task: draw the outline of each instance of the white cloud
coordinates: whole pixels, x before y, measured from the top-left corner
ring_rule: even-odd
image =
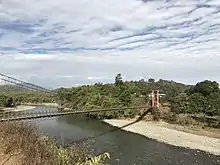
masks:
[[[95,81],[113,81],[116,74],[122,72],[126,79],[137,77],[149,77],[173,79],[189,82],[210,78],[220,81],[218,77],[220,50],[219,46],[220,40],[220,21],[219,0],[202,1],[194,0],[186,0],[183,2],[179,0],[163,1],[149,1],[145,2],[141,0],[113,0],[109,1],[95,0],[90,1],[86,0],[77,1],[75,0],[41,0],[37,1],[33,0],[2,0],[0,3],[0,49],[5,55],[0,56],[0,61],[1,71],[13,75],[19,75],[25,79],[53,86],[58,86],[62,84],[69,85],[88,83]]]

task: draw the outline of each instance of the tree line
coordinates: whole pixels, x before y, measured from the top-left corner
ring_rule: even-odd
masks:
[[[170,105],[170,109],[172,113],[179,114],[203,114],[211,116],[220,115],[220,93],[219,84],[214,81],[205,80],[194,85],[187,85],[180,83],[175,82],[161,79],[156,82],[153,78],[146,80],[142,79],[138,81],[123,81],[121,74],[117,74],[115,78],[115,82],[111,84],[107,84],[97,83],[93,85],[86,85],[78,87],[67,88],[63,88],[57,89],[59,103],[73,109],[86,109],[101,108],[120,107],[143,106],[150,104],[150,97],[148,96],[152,90],[159,89],[161,94],[162,93],[166,95],[160,98],[160,103]],[[113,118],[130,117],[134,117],[140,113],[133,110],[128,111],[112,112],[104,112],[88,114],[92,117],[99,118]]]
[[[19,105],[23,103],[48,103],[55,102],[55,100],[52,95],[40,92],[30,91],[29,90],[23,91],[19,90],[11,91],[2,91],[4,90],[0,91],[0,107],[14,107]]]
[[[182,113],[197,114],[205,114],[209,116],[211,116],[220,115],[220,91],[218,82],[206,80],[205,81],[199,82],[194,86],[188,89],[183,93],[179,93],[179,94],[171,98],[169,101],[171,104],[171,111],[176,113],[178,114]]]
[[[52,102],[56,102],[62,106],[68,107],[74,110],[101,108],[121,107],[142,106],[150,105],[150,99],[148,95],[150,94],[152,90],[158,89],[162,93],[166,95],[160,98],[161,105],[165,104],[170,105],[171,112],[177,114],[187,113],[194,114],[205,114],[211,116],[220,115],[220,93],[219,84],[216,82],[207,80],[199,82],[195,85],[189,85],[161,79],[156,81],[152,78],[146,80],[142,79],[138,81],[124,81],[120,73],[115,76],[115,82],[106,84],[100,83],[96,83],[92,85],[85,85],[77,87],[67,88],[60,88],[53,91],[57,94],[56,97],[43,93],[39,93],[28,91],[18,91],[5,94],[0,94],[0,106],[5,106],[18,105],[23,102],[41,103]],[[125,110],[127,111],[91,113],[89,116],[97,118],[111,118],[134,117],[140,113],[140,112],[132,110]]]

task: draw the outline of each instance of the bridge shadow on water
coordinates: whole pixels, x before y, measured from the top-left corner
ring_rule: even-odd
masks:
[[[107,134],[122,130],[122,129],[134,124],[140,122],[148,113],[152,113],[152,108],[148,108],[150,109],[145,110],[143,114],[140,116],[134,121],[121,127],[112,126],[113,128],[109,130],[93,136],[91,136],[77,140],[75,140],[65,145],[64,147],[70,147],[71,145],[75,145],[83,143],[87,141],[92,140]]]

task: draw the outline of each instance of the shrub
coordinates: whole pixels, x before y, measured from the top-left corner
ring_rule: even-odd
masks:
[[[96,165],[102,162],[110,156],[108,154],[104,156],[98,156],[99,159],[88,154],[85,148],[79,148],[78,146],[74,146],[67,148],[56,146],[54,142],[50,139],[41,135],[36,127],[32,125],[26,123],[20,122],[5,122],[0,124],[0,137],[1,141],[0,143],[3,150],[5,154],[10,154],[12,155],[18,153],[22,153],[22,159],[23,165],[62,165],[71,165],[76,164],[85,165],[90,161],[92,165]],[[97,161],[91,161],[89,160],[96,160]]]
[[[151,112],[153,116],[153,120],[155,121],[159,121],[161,117],[160,110],[157,108],[153,108],[152,107]]]
[[[177,114],[176,114],[172,112],[169,112],[163,115],[165,116],[163,118],[166,122],[171,123],[176,123],[177,121]]]

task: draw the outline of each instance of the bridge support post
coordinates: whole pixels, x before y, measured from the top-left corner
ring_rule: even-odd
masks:
[[[154,97],[155,93],[154,95],[154,90],[152,90],[151,101],[152,102],[151,106],[154,107],[154,106],[155,102],[154,104],[155,98]]]
[[[152,90],[151,99],[151,103],[152,105],[150,106],[155,107],[159,108],[159,89],[158,91],[157,89],[155,94],[155,90]]]
[[[157,108],[159,108],[159,90],[157,90],[156,97],[157,98],[156,103]]]

